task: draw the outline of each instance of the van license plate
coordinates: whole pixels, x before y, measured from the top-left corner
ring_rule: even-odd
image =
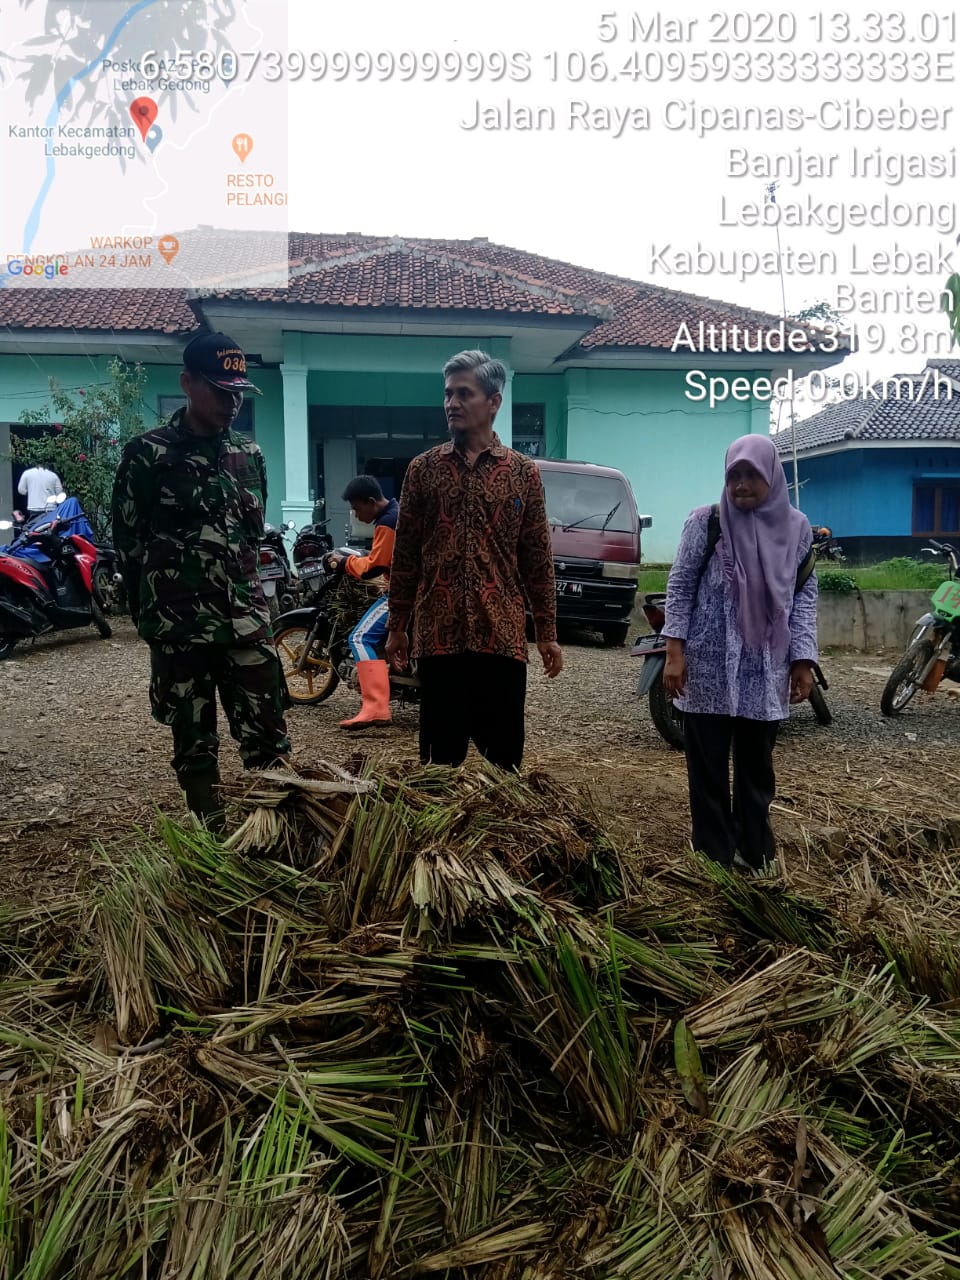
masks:
[[[582,596],[583,592],[583,584],[579,582],[566,582],[556,581],[556,595]]]

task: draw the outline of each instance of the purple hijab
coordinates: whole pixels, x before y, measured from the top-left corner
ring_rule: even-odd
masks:
[[[724,480],[731,467],[742,462],[749,463],[769,484],[769,492],[763,503],[751,511],[740,512],[728,496],[725,484],[720,503],[720,520],[722,535],[718,548],[726,580],[736,595],[738,624],[747,647],[758,650],[768,641],[774,658],[781,661],[786,657],[790,642],[789,626],[801,541],[810,528],[806,517],[791,505],[786,478],[776,447],[768,435],[746,435],[731,443],[725,457]]]

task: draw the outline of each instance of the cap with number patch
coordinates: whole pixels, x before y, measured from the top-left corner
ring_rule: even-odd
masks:
[[[258,395],[263,393],[247,377],[246,356],[236,342],[225,334],[219,332],[212,334],[204,334],[193,339],[184,349],[183,358],[184,367],[191,373],[202,377],[218,388],[230,391],[251,391]]]

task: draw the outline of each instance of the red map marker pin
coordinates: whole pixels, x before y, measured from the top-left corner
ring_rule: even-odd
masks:
[[[148,131],[158,114],[158,106],[153,99],[146,97],[140,97],[132,102],[129,111],[141,134],[142,139],[145,140]]]

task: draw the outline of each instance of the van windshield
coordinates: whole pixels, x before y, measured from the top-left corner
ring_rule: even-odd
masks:
[[[552,525],[597,530],[604,528],[617,532],[634,532],[633,508],[626,485],[619,478],[555,470],[541,469],[540,473],[545,493],[548,518]]]

